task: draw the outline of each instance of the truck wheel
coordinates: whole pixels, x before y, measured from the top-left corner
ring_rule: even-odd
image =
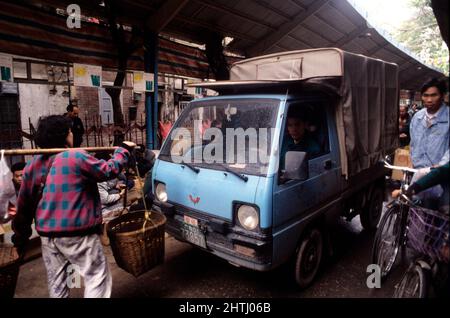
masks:
[[[313,229],[305,235],[301,242],[296,256],[295,263],[295,277],[296,281],[300,288],[304,288],[311,284],[315,277],[319,268],[321,262],[323,246],[323,241],[321,232],[317,229]]]
[[[368,202],[364,207],[362,211],[360,216],[360,220],[362,225],[365,230],[372,231],[376,230],[376,229],[381,217],[383,204],[383,191],[379,186],[373,189]]]

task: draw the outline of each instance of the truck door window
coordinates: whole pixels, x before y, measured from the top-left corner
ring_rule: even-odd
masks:
[[[309,103],[294,103],[289,105],[280,155],[280,169],[284,169],[284,165],[285,155],[287,151],[303,151],[308,153],[308,158],[311,159],[317,158],[330,152],[329,143],[328,130],[325,107],[322,103],[307,102]]]

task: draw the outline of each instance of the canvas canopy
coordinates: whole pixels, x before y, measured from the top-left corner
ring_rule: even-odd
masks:
[[[232,87],[240,87],[240,91],[245,92],[245,87],[276,85],[296,82],[314,84],[315,86],[332,87],[339,97],[336,109],[336,122],[340,147],[340,153],[343,175],[350,177],[375,164],[387,154],[392,153],[398,146],[398,100],[399,96],[398,77],[398,65],[379,60],[347,52],[334,48],[325,48],[279,53],[253,58],[234,63],[231,68],[229,81],[214,82],[197,84],[195,86],[207,87],[219,91],[224,91]],[[337,78],[341,80],[331,80]]]

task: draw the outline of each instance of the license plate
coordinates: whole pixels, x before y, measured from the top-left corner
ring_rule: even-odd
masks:
[[[182,223],[181,232],[182,237],[187,241],[191,243],[206,249],[206,245],[205,236],[198,227],[186,223]]]

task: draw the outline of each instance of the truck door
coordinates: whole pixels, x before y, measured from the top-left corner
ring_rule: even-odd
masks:
[[[290,104],[284,127],[284,131],[280,155],[280,167],[279,176],[282,175],[284,152],[289,151],[307,151],[310,158],[308,162],[309,175],[307,180],[284,180],[280,177],[278,183],[274,185],[273,216],[273,222],[274,228],[283,224],[288,225],[306,216],[307,210],[321,205],[334,198],[340,192],[339,175],[339,157],[336,131],[332,107],[323,102],[308,102],[310,103]],[[289,116],[302,117],[304,127],[303,140],[297,145],[290,134],[288,125],[291,121]],[[297,138],[298,131],[293,130],[292,134]],[[300,110],[296,115],[295,109]],[[305,142],[306,137],[309,141]]]

